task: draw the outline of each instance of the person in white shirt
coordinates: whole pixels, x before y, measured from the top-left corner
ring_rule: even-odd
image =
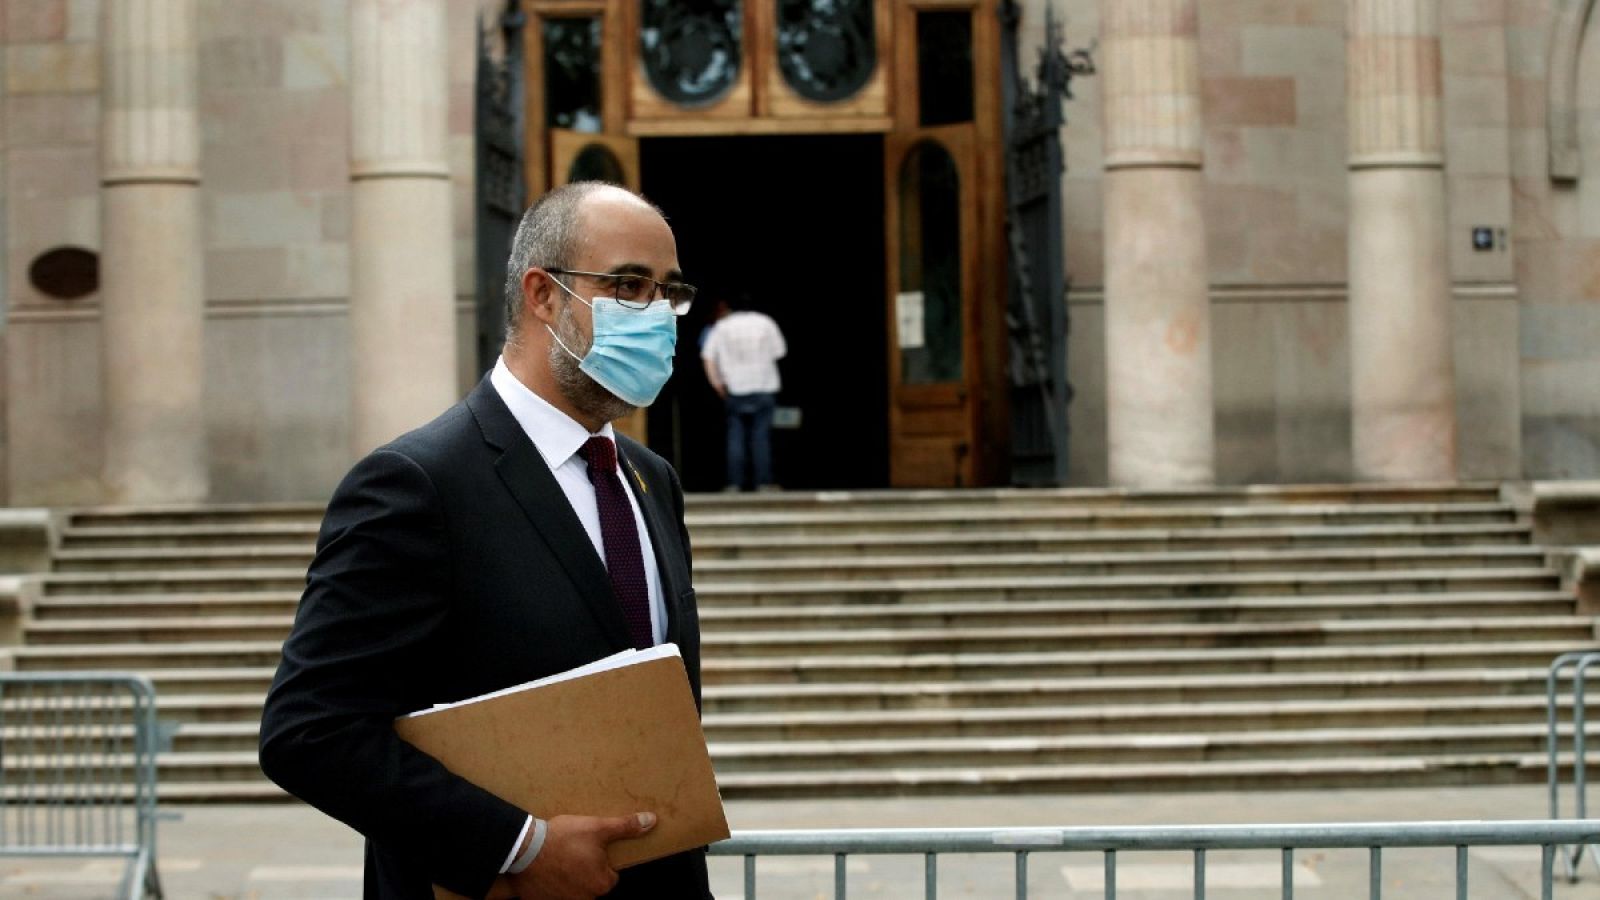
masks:
[[[786,342],[776,322],[766,314],[747,309],[747,298],[741,296],[731,312],[717,321],[700,353],[709,382],[725,403],[727,428],[727,475],[725,491],[737,491],[746,485],[747,459],[753,470],[753,483],[757,490],[777,489],[773,474],[770,431],[781,381],[777,361],[787,354]]]

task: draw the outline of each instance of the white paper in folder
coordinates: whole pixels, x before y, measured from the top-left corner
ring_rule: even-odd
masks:
[[[414,718],[445,710],[472,704],[589,675],[663,658],[682,657],[679,649],[675,643],[663,643],[644,650],[629,649],[575,668],[497,691],[451,703],[437,704],[427,710],[420,710],[406,715],[401,718]]]

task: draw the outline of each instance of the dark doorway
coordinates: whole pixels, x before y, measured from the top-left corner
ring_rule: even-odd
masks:
[[[676,374],[649,413],[650,444],[674,462],[688,491],[714,491],[724,485],[725,437],[722,406],[706,380],[698,352],[700,335],[709,325],[719,296],[748,292],[752,307],[773,316],[784,333],[790,353],[780,364],[783,384],[778,406],[800,410],[799,427],[773,429],[775,477],[785,489],[877,488],[888,485],[887,315],[885,310],[883,144],[881,135],[785,136],[645,139],[641,145],[642,191],[664,210],[677,236],[679,257],[687,279],[702,289],[694,310],[680,322]]]

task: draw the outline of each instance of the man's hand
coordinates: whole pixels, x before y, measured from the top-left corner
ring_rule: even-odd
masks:
[[[618,880],[617,871],[611,867],[607,855],[607,847],[615,841],[642,836],[651,830],[657,820],[653,813],[644,812],[636,815],[608,818],[581,816],[557,816],[548,820],[545,843],[526,870],[508,877],[520,900],[591,900],[612,890]]]

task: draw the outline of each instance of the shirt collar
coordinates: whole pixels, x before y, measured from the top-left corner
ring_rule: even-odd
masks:
[[[490,373],[491,384],[553,472],[569,461],[592,435],[584,427],[523,384],[509,369],[501,356]],[[612,424],[606,422],[597,434],[615,441]]]

